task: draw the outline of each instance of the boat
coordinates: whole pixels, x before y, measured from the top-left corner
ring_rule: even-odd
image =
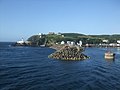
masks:
[[[40,45],[41,47],[45,47],[45,45]]]
[[[114,53],[110,51],[109,51],[105,53],[105,59],[110,59],[111,60],[115,58],[115,53]]]

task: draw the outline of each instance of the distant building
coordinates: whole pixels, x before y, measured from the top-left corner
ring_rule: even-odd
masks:
[[[107,43],[109,41],[107,40],[103,40],[104,43]]]
[[[39,37],[42,38],[42,33],[38,33]]]
[[[82,41],[78,41],[80,42],[76,44],[79,45],[81,48],[82,44]]]
[[[32,45],[32,42],[30,41],[25,41],[24,42],[23,37],[21,41],[17,41],[15,45],[17,46],[21,46]]]
[[[120,43],[120,40],[117,40],[117,43]]]
[[[64,35],[61,36],[64,37]]]
[[[38,35],[42,35],[42,33],[38,33]]]
[[[111,43],[110,42],[109,46],[113,47],[118,45],[115,43]]]
[[[109,46],[114,47],[119,47],[120,45],[120,44],[114,43],[110,43]]]
[[[120,47],[120,44],[117,44],[118,47]]]
[[[23,44],[24,42],[23,37],[21,41],[17,41],[18,44]]]
[[[63,41],[61,41],[61,44],[65,44],[65,42]]]
[[[70,45],[72,43],[69,41],[67,41],[67,44]]]
[[[71,44],[73,47],[75,44],[75,42],[72,41]]]

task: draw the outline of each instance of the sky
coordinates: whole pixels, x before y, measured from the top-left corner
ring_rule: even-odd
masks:
[[[49,32],[53,32],[58,33],[56,32],[73,33],[78,33],[90,35],[97,34],[120,34],[120,0],[0,0],[0,41],[15,41],[19,40],[23,37],[26,40],[31,36],[39,33],[43,33],[47,34]]]

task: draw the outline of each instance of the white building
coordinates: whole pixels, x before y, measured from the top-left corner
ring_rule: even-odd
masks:
[[[116,40],[118,41],[116,42],[120,44],[120,40]]]
[[[18,44],[23,44],[24,42],[23,37],[21,41],[17,41]]]
[[[117,44],[118,48],[120,45],[120,44]]]
[[[72,41],[71,44],[73,47],[75,44],[75,42]]]
[[[69,41],[67,41],[67,44],[70,45],[72,43]]]
[[[76,44],[79,45],[81,48],[82,44],[82,41],[78,41],[80,42]]]
[[[110,43],[109,46],[113,46],[113,47],[118,45],[115,43]]]
[[[62,46],[64,44],[66,43],[63,41],[61,41]]]
[[[42,37],[42,33],[38,33],[39,37],[41,38]]]
[[[103,40],[104,43],[107,43],[109,41],[107,40]]]
[[[42,33],[38,33],[38,35],[42,35]]]
[[[61,36],[64,37],[64,35]]]

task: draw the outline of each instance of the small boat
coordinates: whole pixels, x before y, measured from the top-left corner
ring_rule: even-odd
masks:
[[[109,51],[105,53],[105,59],[110,59],[111,60],[115,58],[115,53],[114,53],[110,51]]]
[[[45,45],[40,45],[41,47],[45,47]]]

